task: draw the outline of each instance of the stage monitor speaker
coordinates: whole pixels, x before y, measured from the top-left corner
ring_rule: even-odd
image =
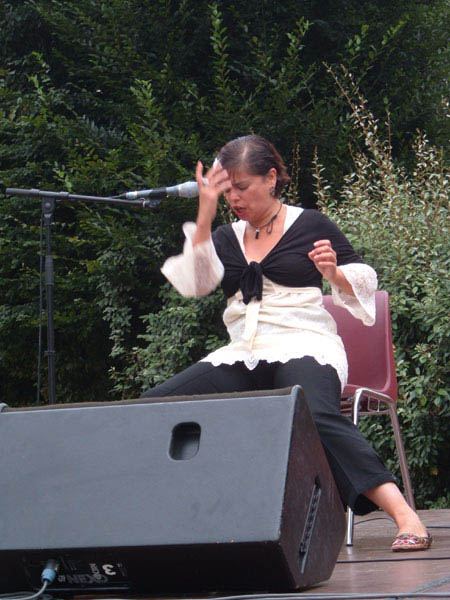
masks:
[[[300,386],[287,389],[245,394],[167,398],[91,404],[57,405],[14,410],[4,405],[0,413],[0,591],[7,592],[40,587],[40,573],[48,559],[56,559],[61,567],[49,590],[59,594],[112,591],[153,592],[175,592],[219,590],[283,591],[304,588],[330,578],[345,534],[345,513]]]

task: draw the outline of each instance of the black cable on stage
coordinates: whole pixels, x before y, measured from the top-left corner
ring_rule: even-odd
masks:
[[[390,517],[385,516],[383,517],[373,517],[355,522],[354,523],[355,526],[372,521],[379,520],[388,520],[394,523],[395,523],[394,519]]]
[[[379,520],[388,520],[394,523],[395,523],[394,519],[393,519],[389,517],[374,517],[362,520],[361,520],[354,523],[355,526],[372,521]],[[450,529],[450,524],[446,525],[426,525],[427,529]]]
[[[256,594],[240,595],[218,596],[177,596],[177,600],[181,598],[184,600],[390,600],[414,598],[433,598],[440,599],[450,598],[450,593],[440,593],[420,592],[402,593],[390,592],[392,593],[380,594],[319,594],[290,593],[284,594]],[[126,597],[114,598],[102,598],[102,600],[126,600]],[[139,600],[136,596],[130,600]],[[158,596],[158,600],[161,600],[162,596]],[[145,596],[146,600],[151,597]],[[168,596],[163,599],[167,600]]]
[[[413,561],[436,560],[450,560],[450,556],[419,556],[411,557],[401,556],[403,557],[391,558],[379,558],[361,559],[339,560],[336,561],[336,564],[359,563],[382,562],[390,562]]]
[[[450,598],[450,592],[439,593],[425,592],[417,592],[403,593],[391,592],[382,594],[378,593],[370,594],[365,593],[343,594],[330,593],[328,594],[306,594],[302,593],[245,595],[215,596],[210,598],[203,597],[202,600],[358,600],[385,600],[415,598]],[[182,600],[199,600],[199,597],[188,597],[184,596]]]

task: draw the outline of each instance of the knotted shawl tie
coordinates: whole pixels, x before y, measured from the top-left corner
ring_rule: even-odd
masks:
[[[263,272],[260,263],[253,261],[244,269],[240,278],[240,289],[242,293],[244,303],[248,304],[252,298],[256,298],[259,302],[262,298],[263,281],[262,278]]]

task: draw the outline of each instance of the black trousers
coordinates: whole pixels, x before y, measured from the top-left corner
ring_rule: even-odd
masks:
[[[267,390],[288,387],[298,384],[302,387],[309,408],[313,418],[341,497],[344,504],[351,507],[356,514],[365,514],[377,508],[363,493],[387,481],[396,481],[393,475],[388,471],[375,452],[361,433],[348,417],[342,415],[340,411],[340,381],[334,368],[328,365],[321,365],[312,357],[296,358],[286,363],[261,361],[254,370],[249,370],[242,362],[214,367],[211,363],[200,361],[166,381],[145,392],[142,397],[155,397]]]

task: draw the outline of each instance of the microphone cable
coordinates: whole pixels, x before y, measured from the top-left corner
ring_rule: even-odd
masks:
[[[40,598],[44,600],[51,600],[52,596],[48,595],[43,595],[49,585],[55,580],[59,567],[59,563],[53,559],[49,559],[46,564],[41,574],[42,587],[35,593],[29,596],[26,592],[21,592],[10,594],[4,594],[0,595],[1,600],[36,600]]]

